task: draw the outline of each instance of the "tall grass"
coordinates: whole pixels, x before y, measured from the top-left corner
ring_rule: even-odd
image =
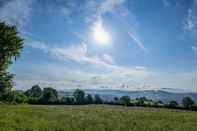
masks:
[[[101,105],[81,106],[46,106],[38,105],[40,106],[32,105],[0,105],[0,131],[10,131],[14,130],[23,131],[54,131],[52,130],[59,131],[197,131],[197,112],[186,111],[172,110],[166,109],[144,108],[126,107]]]

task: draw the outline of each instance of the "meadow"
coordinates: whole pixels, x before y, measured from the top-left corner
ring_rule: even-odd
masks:
[[[197,131],[197,112],[188,111],[180,110],[153,108],[131,107],[112,106],[104,105],[96,105],[74,106],[59,106],[50,105],[52,106],[42,105],[0,105],[0,131],[10,131],[14,130],[23,131],[70,131]]]

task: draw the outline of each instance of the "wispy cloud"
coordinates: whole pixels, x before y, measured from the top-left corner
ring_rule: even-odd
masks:
[[[116,7],[121,5],[126,1],[124,0],[105,0],[105,1],[101,3],[98,9],[98,11],[99,15],[100,15],[104,14],[108,12],[112,12]]]
[[[87,66],[90,65],[94,66],[98,69],[104,70],[104,72],[95,72],[90,70],[87,72],[81,69],[70,69],[66,67],[51,66],[42,65],[36,66],[35,70],[23,73],[19,72],[16,78],[16,85],[23,85],[24,87],[28,87],[34,84],[39,84],[43,86],[52,86],[58,89],[73,89],[77,88],[86,89],[110,89],[133,90],[144,90],[159,89],[168,87],[173,88],[177,88],[189,91],[194,91],[195,89],[197,73],[195,71],[183,73],[176,73],[172,74],[152,71],[146,67],[141,66],[125,67],[117,64],[111,55],[107,54],[100,56],[92,56],[88,55],[88,49],[86,43],[76,44],[71,46],[63,47],[49,47],[45,42],[33,42],[27,45],[32,48],[39,49],[49,54],[54,58],[61,61],[65,61],[70,60],[74,61],[78,63],[83,63]],[[196,53],[197,47],[191,47]]]
[[[107,54],[104,54],[102,57],[104,61],[106,61],[108,63],[113,64],[114,62],[114,60],[111,55]]]
[[[144,44],[139,37],[140,36],[136,34],[138,33],[134,33],[132,29],[133,29],[135,25],[134,26],[128,23],[123,17],[127,17],[128,13],[129,15],[130,13],[123,5],[125,1],[126,0],[110,0],[103,2],[100,7],[99,10],[101,15],[106,13],[109,12],[116,14],[120,19],[121,17],[121,22],[127,26],[128,26],[128,34],[130,38],[134,40],[134,41],[140,49],[141,49],[146,52],[147,52],[149,51],[145,48]],[[115,11],[116,6],[117,7],[119,7],[118,11]],[[136,21],[135,22],[136,24]]]
[[[120,66],[116,66],[109,72],[102,73],[98,73],[90,71],[85,71],[80,68],[78,69],[72,69],[68,68],[63,65],[55,65],[52,64],[48,65],[40,65],[32,66],[35,68],[28,69],[28,67],[22,67],[27,68],[24,73],[23,71],[18,72],[16,70],[12,72],[17,73],[14,81],[16,85],[17,89],[26,89],[31,87],[32,85],[37,84],[41,85],[43,87],[50,86],[55,88],[59,90],[74,89],[78,88],[83,89],[107,89],[128,90],[155,90],[163,88],[176,88],[180,90],[191,91],[196,91],[196,80],[197,74],[195,71],[182,73],[167,73],[157,72],[151,71],[145,67],[138,66],[130,68]]]
[[[192,7],[189,8],[187,14],[186,18],[184,20],[184,27],[183,27],[185,35],[189,36],[191,39],[193,43],[196,43],[197,41],[197,36],[196,38],[197,34],[196,36],[197,32],[197,12],[196,14],[197,10],[197,0],[193,0],[193,4]],[[196,53],[197,51],[196,45],[197,46],[196,44],[192,44],[194,45],[190,48]]]
[[[126,1],[124,0],[107,0],[97,1],[89,0],[85,1],[82,3],[79,4],[84,6],[79,6],[78,3],[79,5],[78,1],[69,0],[65,3],[67,4],[63,7],[62,7],[61,11],[65,16],[67,18],[71,18],[69,17],[74,16],[75,13],[81,11],[79,12],[85,16],[83,17],[85,22],[88,23],[94,22],[98,17],[100,17],[106,13],[112,12],[118,7],[122,6],[122,4]]]
[[[188,16],[186,18],[184,23],[184,27],[185,31],[192,31],[196,28],[197,20],[197,19],[194,13],[193,14],[194,9],[189,8],[188,11]]]
[[[85,24],[86,22],[89,26],[90,24],[90,31],[94,25],[94,24],[99,22],[100,21],[104,21],[104,20],[103,16],[107,13],[110,13],[116,17],[120,20],[121,24],[127,27],[127,31],[129,36],[137,45],[137,46],[145,52],[147,53],[149,49],[145,48],[144,44],[141,39],[139,35],[132,29],[135,28],[137,22],[135,19],[131,19],[134,21],[128,21],[127,16],[132,17],[135,15],[133,14],[131,14],[128,9],[124,6],[124,4],[126,0],[105,0],[103,1],[86,1],[84,4],[83,9],[79,9],[84,13],[81,14],[85,14],[83,18],[84,18]],[[65,17],[69,17],[70,19],[70,15],[75,12],[76,8],[74,8],[72,7],[76,4],[74,0],[73,3],[71,1],[70,4],[71,6],[66,7],[63,11],[65,13]]]
[[[114,66],[110,64],[114,61],[113,58],[109,54],[105,54],[102,56],[101,57],[97,55],[93,56],[89,56],[87,53],[88,49],[87,50],[87,45],[83,42],[80,44],[74,44],[70,46],[66,47],[57,47],[51,48],[53,47],[49,47],[43,42],[35,41],[28,44],[26,45],[34,48],[39,49],[47,53],[48,53],[55,58],[58,58],[60,60],[71,60],[78,63],[86,63],[98,66],[107,67],[112,67]]]
[[[197,41],[196,37],[197,29],[197,12],[196,14],[197,10],[197,1],[195,0],[193,0],[193,4],[192,7],[189,8],[187,14],[187,15],[184,20],[183,25],[184,23],[184,27],[183,27],[185,32],[188,33],[189,33],[189,34],[193,39]]]
[[[124,75],[128,74],[132,75],[131,74],[138,76],[146,76],[146,68],[139,66],[129,67],[131,68],[121,66],[116,64],[115,60],[113,58],[110,54],[103,54],[102,56],[96,55],[92,56],[88,55],[88,49],[86,44],[82,42],[81,44],[76,44],[71,46],[65,47],[57,47],[51,48],[53,47],[48,47],[47,44],[40,42],[33,42],[27,45],[33,48],[40,49],[46,53],[49,53],[52,57],[62,61],[70,60],[79,63],[83,63],[95,66],[105,70],[107,70],[116,74],[124,74]]]
[[[63,47],[49,47],[47,43],[42,42],[38,41],[32,41],[25,45],[29,48],[32,48],[40,50],[48,54],[53,58],[59,61],[66,62],[64,61],[70,60],[75,62],[78,64],[85,64],[85,66],[93,66],[97,70],[102,70],[102,72],[95,72],[90,70],[87,72],[82,70],[82,68],[76,69],[69,69],[66,67],[51,66],[42,65],[34,66],[37,68],[32,69],[28,72],[22,72],[18,73],[17,77],[15,78],[16,86],[20,86],[25,88],[29,87],[34,84],[39,84],[42,86],[52,86],[58,89],[71,89],[75,88],[88,89],[99,89],[102,87],[113,89],[134,90],[139,89],[143,89],[147,88],[151,89],[156,86],[144,86],[146,82],[146,79],[151,77],[152,73],[145,67],[140,66],[126,67],[117,64],[113,57],[109,54],[97,55],[92,56],[88,54],[88,49],[87,45],[83,42],[79,44],[72,44],[71,46]],[[45,78],[42,77],[45,76]]]
[[[27,46],[29,46],[36,49],[40,49],[46,51],[48,50],[48,48],[46,44],[42,42],[38,41],[33,41],[35,42],[29,42],[31,43],[28,42],[24,44]]]
[[[148,53],[149,52],[145,47],[142,41],[138,38],[136,37],[138,36],[136,36],[130,32],[128,32],[129,37],[132,38],[139,48]]]
[[[12,1],[5,2],[3,6],[0,9],[0,20],[4,21],[12,25],[16,25],[19,29],[20,30],[22,30],[24,27],[26,23],[29,19],[29,17],[32,7],[31,9],[32,1],[30,0],[10,0]]]

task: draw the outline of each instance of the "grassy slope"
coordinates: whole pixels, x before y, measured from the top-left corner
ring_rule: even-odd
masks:
[[[143,108],[134,108],[114,106],[94,106],[96,105],[88,106],[42,106],[20,105],[16,106],[12,105],[0,105],[0,130],[36,130],[34,131],[43,130],[47,131],[52,130],[62,131],[60,130],[73,131],[134,131],[169,131],[173,130],[180,131],[197,131],[197,112],[180,111],[174,110],[163,109]]]

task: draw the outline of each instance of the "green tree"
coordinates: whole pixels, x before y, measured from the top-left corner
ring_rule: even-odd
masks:
[[[6,95],[9,96],[5,99],[9,102],[12,103],[25,103],[29,100],[28,99],[24,94],[23,92],[16,91],[12,91],[8,93],[10,94]]]
[[[75,101],[76,104],[84,104],[85,100],[85,92],[83,90],[77,89],[76,89],[73,94]]]
[[[183,106],[188,109],[191,109],[194,104],[194,101],[189,97],[184,97],[182,101]]]
[[[54,89],[50,87],[46,88],[44,88],[43,93],[41,100],[42,103],[47,104],[56,103],[58,99],[58,92]]]
[[[11,90],[13,84],[12,81],[13,75],[8,72],[7,71],[9,65],[13,63],[13,61],[17,59],[19,57],[21,50],[23,47],[23,40],[18,34],[17,30],[15,26],[6,25],[4,22],[0,22],[0,98],[1,100],[6,98],[6,96]]]
[[[65,104],[69,105],[74,104],[74,99],[71,97],[62,97],[61,100],[61,104]]]
[[[169,107],[175,108],[178,107],[178,103],[175,101],[170,101],[169,103]]]
[[[39,85],[35,85],[33,86],[32,87],[32,88],[27,90],[25,93],[25,95],[29,97],[40,98],[41,97],[43,92],[42,91],[42,90]]]
[[[130,105],[130,101],[131,101],[129,96],[124,96],[120,97],[120,104],[127,106]]]
[[[9,72],[0,72],[0,100],[7,100],[5,99],[9,96],[6,96],[10,93],[8,92],[11,92],[11,89],[13,85],[12,86],[13,82],[12,81],[13,75],[8,73]]]
[[[139,106],[144,106],[145,105],[145,101],[147,101],[147,98],[145,97],[139,97],[141,98],[136,98],[136,102],[137,100],[136,105]]]
[[[40,104],[40,98],[34,97],[28,97],[28,103],[31,104]]]

